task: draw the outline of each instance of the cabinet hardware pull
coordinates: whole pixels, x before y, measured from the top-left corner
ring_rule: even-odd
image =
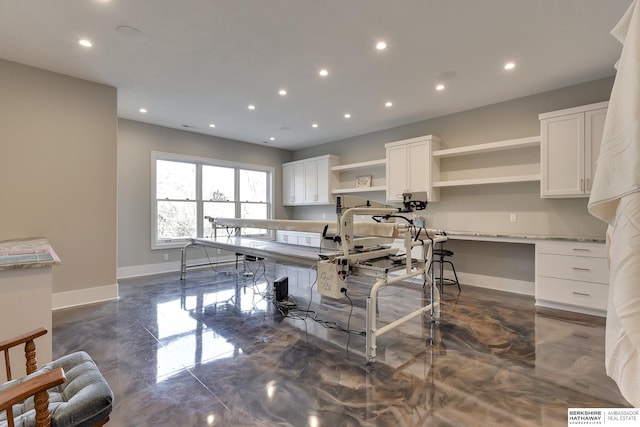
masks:
[[[585,339],[589,339],[589,335],[580,333],[573,333],[572,335],[575,337]]]
[[[587,248],[573,248],[573,251],[584,251],[588,252],[591,250]]]
[[[574,292],[571,292],[575,295],[586,296],[590,296],[590,294],[586,293],[572,291]]]
[[[589,268],[573,267],[572,268],[573,270],[584,271],[590,271],[590,269]]]
[[[584,191],[584,179],[581,179],[580,182],[580,191]]]
[[[591,189],[591,181],[592,180],[588,179],[586,181],[587,185],[586,183],[587,187],[587,191],[590,191]]]

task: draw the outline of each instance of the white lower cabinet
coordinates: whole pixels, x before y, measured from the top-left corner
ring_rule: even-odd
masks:
[[[605,316],[607,310],[609,273],[604,244],[598,243],[568,242],[562,241],[541,241],[536,243],[536,305],[595,315]]]
[[[319,248],[321,243],[322,238],[320,234],[316,233],[306,232],[282,231],[278,230],[276,233],[276,241],[278,242],[291,244],[296,245],[304,246],[315,247]]]

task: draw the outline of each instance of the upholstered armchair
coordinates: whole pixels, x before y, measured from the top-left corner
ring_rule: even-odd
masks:
[[[15,338],[0,342],[0,351],[4,352],[5,366],[8,381],[0,385],[0,427],[27,426],[43,427],[90,426],[103,426],[108,420],[112,409],[113,393],[94,362],[86,352],[78,352],[66,355],[45,365],[41,369],[37,368],[35,339],[47,333],[46,328],[40,328]],[[24,344],[27,376],[19,379],[12,379],[9,349]]]

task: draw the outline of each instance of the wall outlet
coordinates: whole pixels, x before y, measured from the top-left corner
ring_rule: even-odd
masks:
[[[510,213],[510,222],[515,223],[517,222],[517,214],[515,213]]]
[[[168,261],[169,259],[169,257],[167,253],[165,253],[164,256],[164,261]]]

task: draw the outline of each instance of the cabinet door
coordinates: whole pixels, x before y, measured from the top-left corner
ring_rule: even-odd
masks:
[[[300,204],[304,203],[305,195],[305,169],[303,163],[295,163],[294,166],[294,175],[293,179],[294,195],[294,204]]]
[[[402,193],[408,190],[407,179],[408,175],[407,166],[407,147],[405,146],[388,147],[386,151],[387,167],[386,171],[387,187],[387,201],[402,201]]]
[[[330,163],[329,159],[322,159],[317,161],[316,162],[316,202],[326,204],[330,203]]]
[[[427,191],[428,185],[428,170],[428,147],[426,142],[411,143],[407,147],[407,152],[408,182],[407,189],[412,192]]]
[[[294,187],[294,169],[293,165],[283,165],[282,169],[283,173],[282,177],[283,181],[283,205],[290,205],[294,204],[295,200]]]
[[[585,112],[585,193],[590,194],[593,179],[595,172],[596,163],[599,155],[604,127],[604,124],[607,112],[607,108]]]
[[[304,200],[303,198],[305,204],[313,203],[317,202],[318,197],[317,194],[318,172],[317,161],[310,161],[304,163]]]
[[[575,197],[584,195],[584,161],[585,157],[584,142],[585,131],[584,120],[584,113],[576,113],[542,120],[541,127],[541,197]]]

